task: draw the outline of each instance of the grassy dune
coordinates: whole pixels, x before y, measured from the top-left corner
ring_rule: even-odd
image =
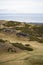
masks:
[[[20,51],[15,53],[15,52],[8,52],[8,51],[7,52],[4,50],[4,51],[0,51],[0,65],[43,65],[43,24],[27,24],[27,23],[21,23],[16,21],[3,21],[4,20],[0,21],[0,44],[3,44],[4,43],[4,45],[6,45],[8,49],[8,47],[15,48],[17,51]],[[23,33],[23,34],[18,36],[16,34],[18,33]],[[32,51],[29,51],[27,50],[27,47],[28,49],[34,49]],[[1,23],[1,22],[4,22],[4,23]],[[11,32],[9,32],[9,29]],[[11,31],[14,30],[14,31]],[[25,36],[24,36],[25,33]],[[14,45],[12,46],[12,45]],[[19,47],[17,48],[17,47]],[[24,49],[26,49],[24,50]],[[7,30],[7,31],[6,30]],[[0,45],[1,46],[1,45]],[[7,45],[8,45],[8,46]],[[26,46],[27,45],[27,46]],[[29,45],[29,46],[28,45]],[[5,47],[5,46],[4,47]],[[6,48],[5,49],[6,49]],[[22,50],[21,50],[22,49]]]

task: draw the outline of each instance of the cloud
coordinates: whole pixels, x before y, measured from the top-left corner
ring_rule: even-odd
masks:
[[[4,12],[8,11],[6,12],[16,13],[14,12],[19,13],[43,13],[43,0],[0,0],[0,9],[4,10]]]

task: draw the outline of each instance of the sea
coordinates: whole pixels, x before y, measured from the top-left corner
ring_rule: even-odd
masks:
[[[40,13],[0,13],[0,20],[10,20],[22,22],[33,23],[43,23],[43,14],[42,13],[38,14]]]

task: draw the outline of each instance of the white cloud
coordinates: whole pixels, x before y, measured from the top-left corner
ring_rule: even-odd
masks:
[[[16,13],[14,12],[19,13],[43,13],[43,1],[41,0],[35,0],[37,1],[33,0],[0,0],[0,9],[5,9],[9,11],[7,12],[11,12],[14,13],[12,12]]]

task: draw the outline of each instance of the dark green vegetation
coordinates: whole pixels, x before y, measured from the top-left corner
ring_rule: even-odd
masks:
[[[25,46],[31,46],[29,44],[25,44]]]
[[[12,43],[12,45],[19,48],[23,50],[31,51],[34,50],[30,47],[28,47],[20,43]]]
[[[8,52],[18,52],[19,50],[23,50],[21,51],[25,50],[29,51],[33,51],[33,47],[32,49],[29,44],[29,47],[26,46],[21,43],[11,43],[6,40],[4,40],[0,39],[0,48],[2,50],[1,48],[3,48],[4,52],[6,50]],[[18,51],[16,50],[19,49]]]
[[[0,40],[1,43],[5,43],[5,41],[1,39]]]
[[[20,24],[20,22],[14,21],[16,22],[12,21],[9,21],[6,23],[2,25],[9,27],[12,26],[16,26]]]

